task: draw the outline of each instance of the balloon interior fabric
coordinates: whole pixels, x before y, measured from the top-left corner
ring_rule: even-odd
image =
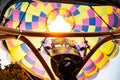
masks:
[[[34,1],[29,3],[27,2],[18,2],[10,6],[5,13],[4,17],[8,19],[7,23],[4,25],[9,28],[13,28],[23,30],[33,31],[46,32],[51,31],[48,27],[55,21],[57,21],[57,19],[62,19],[64,23],[66,23],[66,26],[62,25],[62,26],[67,27],[68,24],[72,29],[71,32],[100,32],[109,31],[113,29],[117,29],[120,25],[120,9],[114,6],[91,6],[76,4],[59,3],[45,2],[38,1]],[[42,79],[50,79],[50,78],[41,63],[34,54],[28,47],[26,44],[21,41],[14,39],[9,39],[5,40],[9,51],[14,61],[18,62],[21,66],[32,74]],[[116,56],[118,52],[118,45],[116,45],[113,41],[109,41],[102,45],[94,54],[88,61],[80,71],[77,76],[77,80],[89,80],[94,78],[98,74],[99,70],[104,68],[108,63],[110,59]],[[72,40],[70,43],[75,45],[76,47],[79,51],[80,55],[84,58],[93,46],[102,39],[105,37],[85,37],[87,38],[80,37],[75,38],[77,37],[72,38],[68,37],[66,38]],[[27,37],[34,45],[36,48],[40,48],[41,44],[44,39],[44,37]],[[45,51],[42,47],[40,53],[45,60],[48,65],[51,69],[52,70],[50,63],[50,57]],[[44,43],[43,46],[47,46],[51,47],[51,39],[53,38],[46,38]],[[85,54],[85,50],[81,50],[81,48],[83,48],[87,45],[91,46],[87,49]],[[59,29],[61,28],[61,25],[55,25],[54,29],[58,28]],[[65,40],[61,39],[58,39],[58,41],[62,42]],[[62,21],[58,21],[61,24]]]

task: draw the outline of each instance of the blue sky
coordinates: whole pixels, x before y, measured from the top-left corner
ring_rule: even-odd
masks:
[[[117,56],[111,60],[110,61],[108,66],[104,69],[100,70],[99,74],[97,76],[94,80],[120,80],[120,51]],[[0,57],[2,65],[2,68],[4,68],[4,65],[10,64],[10,62],[7,58],[7,53],[5,51],[1,50],[1,44],[0,47]]]

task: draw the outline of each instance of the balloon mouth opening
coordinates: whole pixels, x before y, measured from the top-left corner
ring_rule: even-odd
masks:
[[[65,76],[70,75],[72,76],[72,73],[73,75],[76,67],[76,64],[71,60],[65,60],[60,63],[58,68],[60,73]]]
[[[63,79],[68,78],[66,79],[73,78],[74,77],[75,79],[82,66],[83,62],[83,58],[79,56],[74,54],[66,53],[67,54],[63,53],[65,54],[58,54],[51,57],[51,65],[54,72],[59,79]]]

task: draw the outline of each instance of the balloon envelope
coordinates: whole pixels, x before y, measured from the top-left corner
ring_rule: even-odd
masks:
[[[120,12],[120,9],[117,8],[113,6],[94,6],[91,8],[90,6],[77,4],[58,3],[46,2],[34,1],[30,3],[26,2],[19,2],[12,5],[8,8],[4,16],[9,19],[5,26],[9,28],[15,28],[19,27],[20,30],[25,30],[34,31],[45,32],[50,31],[48,27],[49,27],[51,23],[55,21],[58,16],[61,16],[64,21],[65,22],[70,25],[72,33],[73,32],[102,32],[107,31],[110,29],[108,25],[112,28],[117,29],[120,25],[120,20],[119,16]],[[38,77],[43,78],[47,77],[49,80],[49,77],[46,71],[39,60],[37,58],[27,45],[21,41],[13,39],[7,39],[6,41],[8,49],[14,61],[18,62],[20,65],[32,74]],[[118,51],[118,47],[113,41],[109,41],[101,46],[88,61],[84,66],[77,76],[78,80],[84,80],[93,78],[98,75],[99,70],[103,68],[108,62],[108,61],[116,55]],[[84,43],[85,41],[83,37],[78,38],[70,38],[66,37],[69,39],[74,41],[73,42],[76,46],[78,50],[82,47],[85,47],[86,44]],[[88,37],[86,39],[91,48],[104,37],[93,37],[95,38]],[[27,37],[34,45],[38,49],[41,45],[41,41],[45,38]],[[43,57],[50,68],[51,68],[50,61],[50,56],[43,50],[45,49],[41,49],[40,53]],[[50,46],[51,42],[51,38],[47,38],[45,42],[44,46]],[[84,57],[84,51],[79,51],[82,57]],[[61,26],[61,25],[57,25],[56,28],[62,27]],[[87,50],[88,54],[89,50]]]

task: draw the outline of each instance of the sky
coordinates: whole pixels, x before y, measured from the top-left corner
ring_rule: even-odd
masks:
[[[120,80],[120,52],[119,52],[117,56],[115,58],[111,59],[108,66],[104,69],[100,70],[99,74],[97,76],[94,80]],[[1,45],[1,41],[0,43],[0,56],[1,62],[0,63],[2,63],[2,67],[3,69],[5,64],[6,65],[10,64],[10,62],[7,56],[8,54],[9,53],[5,52],[3,46]],[[120,48],[118,49],[120,50]]]

